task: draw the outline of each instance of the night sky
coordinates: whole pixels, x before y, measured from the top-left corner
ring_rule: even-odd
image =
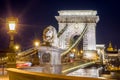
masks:
[[[0,50],[3,49],[7,48],[9,43],[9,36],[7,33],[6,27],[5,24],[5,20],[6,18],[11,16],[18,17],[19,21],[18,29],[17,32],[18,32],[15,37],[15,42],[21,45],[23,49],[26,49],[33,46],[33,40],[36,38],[42,40],[42,33],[44,28],[50,25],[54,26],[57,30],[58,28],[58,26],[57,21],[54,16],[58,16],[58,11],[61,10],[97,10],[100,20],[97,25],[96,32],[96,43],[98,44],[102,44],[109,45],[107,44],[111,41],[113,43],[113,47],[116,46],[119,48],[120,48],[120,19],[119,21],[120,15],[120,3],[114,0],[0,0]]]

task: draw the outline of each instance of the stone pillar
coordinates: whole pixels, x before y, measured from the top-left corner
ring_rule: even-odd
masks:
[[[96,50],[96,23],[87,23],[88,28],[83,38],[83,50]]]
[[[7,53],[7,68],[16,68],[16,54],[14,53]]]
[[[39,56],[40,60],[40,65],[44,66],[43,67],[43,72],[47,73],[60,74],[61,74],[62,69],[61,62],[61,56],[59,55],[63,52],[60,52],[63,50],[60,50],[60,49],[56,47],[51,47],[53,46],[49,47],[51,46],[40,46],[40,48],[38,48],[38,54],[40,57]]]

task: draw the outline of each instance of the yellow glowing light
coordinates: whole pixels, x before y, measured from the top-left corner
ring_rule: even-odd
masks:
[[[9,22],[9,30],[15,30],[16,25],[15,22]]]
[[[17,24],[18,22],[18,18],[12,17],[10,17],[6,19],[6,22],[8,27],[10,31],[15,31],[16,29]]]
[[[37,48],[40,44],[40,42],[39,41],[35,41],[34,44]]]
[[[21,47],[19,45],[15,45],[15,49],[17,50]]]
[[[83,50],[81,50],[80,53],[83,53]]]
[[[76,49],[71,50],[74,52],[76,52]]]

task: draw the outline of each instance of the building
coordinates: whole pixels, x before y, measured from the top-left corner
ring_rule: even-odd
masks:
[[[106,57],[107,63],[106,61],[107,65],[106,63],[107,67],[107,69],[111,71],[112,69],[112,71],[116,70],[120,70],[120,57],[118,51],[118,49],[116,47],[114,48],[113,49],[112,44],[111,41],[106,49]]]
[[[110,58],[111,56],[111,58],[114,57],[118,57],[118,49],[115,47],[114,49],[111,42],[109,42],[109,44],[107,48],[106,49],[106,56]]]

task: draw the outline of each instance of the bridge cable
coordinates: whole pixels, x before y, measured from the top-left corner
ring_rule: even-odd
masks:
[[[83,36],[87,30],[88,27],[86,23],[85,25],[85,28],[83,30],[81,34],[78,38],[74,44],[65,51],[62,53],[61,52],[61,56],[62,56],[68,53],[69,51],[70,53],[70,50],[76,46],[79,42],[79,40],[80,42]]]

